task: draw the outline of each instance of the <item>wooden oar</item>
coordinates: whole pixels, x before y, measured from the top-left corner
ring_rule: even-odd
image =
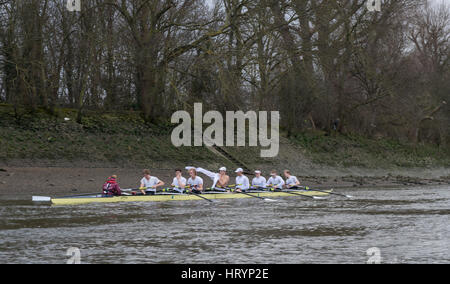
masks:
[[[312,189],[308,187],[301,186],[298,188],[304,188],[302,189],[308,190],[320,192],[325,193],[336,195],[342,196],[351,199],[349,198],[353,198],[353,196],[344,194],[336,193],[331,191],[331,192],[315,189]]]

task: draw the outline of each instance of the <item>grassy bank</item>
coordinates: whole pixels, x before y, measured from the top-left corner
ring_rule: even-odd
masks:
[[[450,167],[450,149],[440,148],[434,145],[414,145],[390,139],[380,139],[376,140],[356,135],[347,135],[327,136],[323,133],[317,133],[306,132],[291,138],[292,142],[298,145],[305,150],[306,156],[316,163],[321,163],[338,167],[348,167],[352,166],[370,168],[411,167]]]
[[[209,151],[203,147],[194,147],[176,148],[171,144],[169,127],[146,124],[137,113],[130,112],[117,114],[105,113],[101,114],[87,112],[83,119],[81,125],[75,122],[76,112],[69,109],[59,109],[57,115],[51,115],[42,110],[32,113],[25,113],[18,119],[14,116],[14,112],[11,107],[3,105],[0,109],[0,160],[4,163],[13,160],[52,161],[92,164],[99,166],[155,167],[177,165],[184,165],[186,161],[196,161],[200,162],[213,160],[222,163]]]
[[[224,164],[232,167],[234,166],[220,156],[216,156],[204,147],[174,147],[170,141],[171,125],[153,125],[145,123],[137,112],[117,113],[94,113],[86,112],[81,124],[75,123],[76,111],[69,109],[59,109],[56,114],[51,115],[42,109],[30,114],[20,109],[20,116],[16,116],[12,107],[7,105],[0,105],[0,162],[6,164],[12,161],[25,160],[29,166],[29,161],[40,161],[74,163],[86,165],[121,167],[177,167],[190,164],[213,166]],[[256,147],[229,147],[225,149],[246,164],[255,168],[264,165],[268,167],[291,167],[300,164],[306,167],[310,165],[324,165],[336,167],[388,168],[395,167],[450,167],[450,150],[428,145],[410,145],[387,139],[374,140],[358,136],[327,136],[319,132],[299,134],[289,139],[281,138],[280,155],[275,159],[259,159],[260,149]]]

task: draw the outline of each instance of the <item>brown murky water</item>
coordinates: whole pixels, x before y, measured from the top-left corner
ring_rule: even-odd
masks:
[[[352,200],[334,196],[324,200],[312,200],[299,197],[281,199],[277,202],[266,202],[256,199],[222,200],[212,205],[202,200],[185,202],[99,204],[78,206],[56,207],[37,205],[28,201],[6,200],[0,201],[0,263],[67,263],[67,250],[72,247],[80,249],[80,263],[365,263],[370,259],[366,251],[375,247],[380,254],[382,263],[450,263],[450,187],[416,187],[416,188],[340,190],[355,196]]]

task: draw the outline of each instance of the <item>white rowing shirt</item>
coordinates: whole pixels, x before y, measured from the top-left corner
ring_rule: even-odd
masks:
[[[181,187],[181,186],[178,181],[177,177],[176,176],[173,180],[172,184],[176,187]],[[186,178],[182,177],[180,177],[180,180],[182,184],[186,185]]]
[[[252,182],[252,186],[255,187],[265,187],[266,185],[266,178],[262,176],[258,177],[253,178]]]
[[[201,177],[197,176],[193,179],[192,178],[192,177],[189,178],[187,183],[189,183],[187,184],[194,188],[200,186],[198,185],[203,185],[203,179]]]
[[[142,178],[141,183],[145,187],[147,192],[156,192],[156,189],[152,188],[150,188],[158,184],[160,181],[157,177],[151,176],[150,179]]]
[[[213,180],[213,183],[212,188],[216,188],[215,187],[220,178],[220,174],[219,173],[215,173],[199,167],[200,168],[196,168],[196,170],[198,173],[202,173],[209,177]]]
[[[283,179],[279,176],[276,176],[275,178],[271,176],[267,182],[267,186],[273,185],[277,188],[279,188],[281,189],[285,183]]]
[[[248,190],[250,188],[249,179],[244,175],[240,176],[237,176],[236,179],[236,188],[243,190]]]
[[[298,180],[296,176],[292,176],[286,180],[286,185],[291,186],[293,186],[297,184]]]

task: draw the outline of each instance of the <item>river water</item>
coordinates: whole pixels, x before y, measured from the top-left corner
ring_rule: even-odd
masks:
[[[279,198],[277,202],[268,202],[257,199],[221,200],[213,204],[201,200],[184,202],[95,204],[59,207],[33,204],[29,201],[8,200],[4,197],[0,204],[0,263],[66,263],[71,257],[67,255],[69,248],[76,248],[81,263],[365,263],[374,261],[384,263],[450,263],[450,187],[387,188],[337,190],[355,196],[350,200],[336,196],[330,197],[326,200],[312,200],[300,197]]]

